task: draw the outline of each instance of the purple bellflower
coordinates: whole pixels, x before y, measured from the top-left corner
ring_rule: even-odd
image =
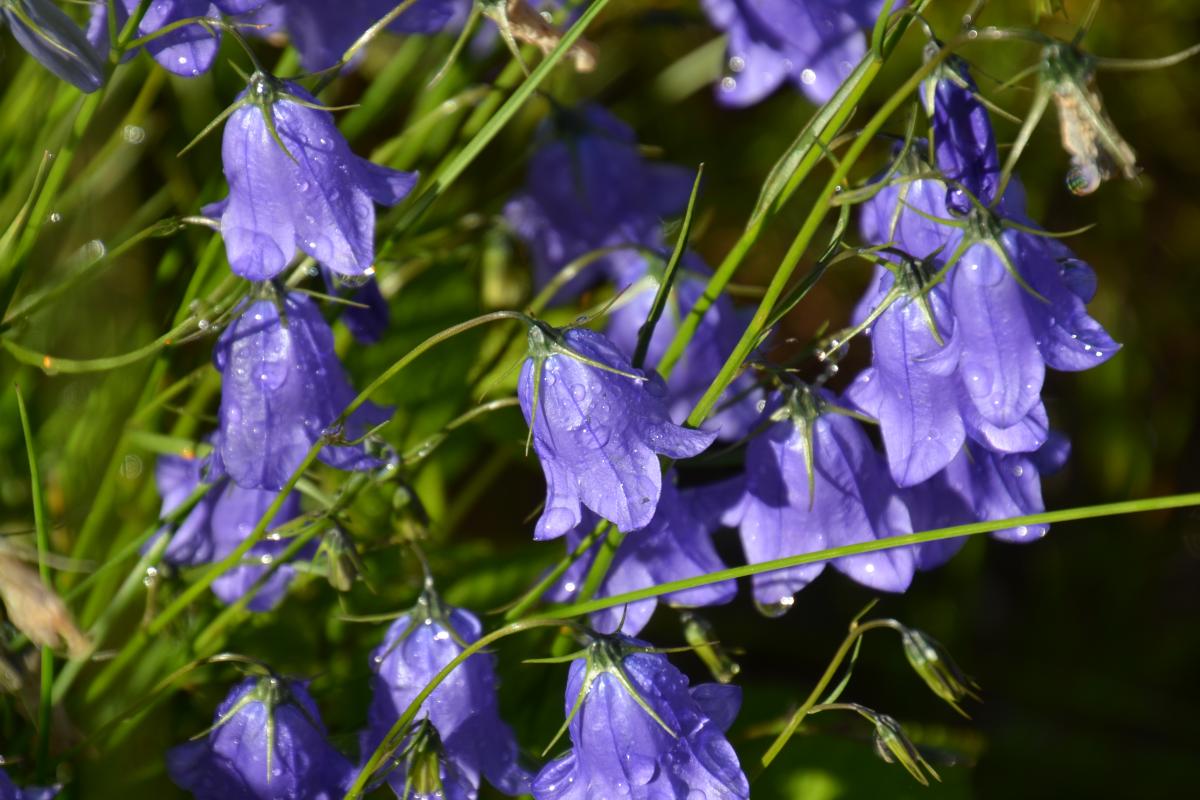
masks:
[[[728,35],[727,56],[729,73],[718,83],[717,99],[725,105],[739,107],[749,106],[767,97],[785,81],[790,81],[813,102],[822,103],[829,100],[866,51],[866,36],[863,31],[872,29],[884,4],[883,0],[702,0],[701,4],[714,27]]]
[[[356,396],[334,351],[332,332],[314,302],[303,294],[289,293],[279,301],[259,300],[248,305],[234,323],[221,334],[213,358],[223,377],[220,411],[220,432],[215,448],[224,471],[241,487],[279,491],[301,464],[309,450]],[[380,462],[361,445],[326,445],[319,454],[322,461],[337,468],[351,470],[375,468]],[[350,441],[362,437],[370,427],[388,420],[387,410],[366,402],[349,417],[342,436]]]
[[[684,428],[671,422],[666,403],[667,390],[660,377],[631,368],[628,359],[603,335],[587,329],[556,330],[536,323],[529,330],[530,355],[521,369],[517,395],[548,485],[545,508],[535,527],[535,538],[542,540],[564,535],[583,522],[582,506],[615,524],[623,533],[644,528],[654,517],[663,483],[658,455],[679,459],[695,456],[712,444],[716,434]]]
[[[728,296],[722,293],[707,310],[686,349],[667,380],[669,410],[672,419],[682,424],[734,349],[744,329],[743,321]],[[706,270],[699,264],[691,264],[689,274],[678,277],[668,297],[668,302],[650,340],[645,365],[652,369],[658,365],[682,321],[704,292]],[[758,417],[757,405],[761,397],[750,374],[744,373],[737,378],[718,403],[715,413],[704,422],[703,429],[716,432],[721,439],[732,442],[745,436]],[[647,285],[626,302],[613,309],[609,315],[606,334],[623,353],[632,358],[636,348],[641,328],[649,315],[661,278],[646,279]]]
[[[532,784],[534,800],[592,800],[596,798],[626,798],[635,799],[704,797],[710,800],[738,800],[749,796],[748,782],[724,733],[740,710],[741,694],[739,687],[717,684],[689,686],[687,678],[663,655],[642,642],[624,637],[597,636],[587,648],[586,657],[572,661],[564,700],[572,750],[544,766]]]
[[[401,800],[422,800],[436,797],[451,800],[475,800],[482,776],[501,792],[513,796],[528,792],[530,775],[518,764],[519,749],[512,731],[501,719],[498,712],[494,658],[490,653],[476,653],[459,666],[425,699],[417,718],[433,727],[436,737],[419,731],[411,733],[399,766],[387,779]],[[467,611],[443,606],[431,589],[424,591],[416,607],[393,622],[371,659],[373,697],[368,713],[369,726],[364,738],[364,758],[377,747],[403,712],[432,678],[468,645],[479,639],[482,629],[479,620]],[[437,760],[437,769],[418,769],[421,760],[432,754]]]
[[[1040,476],[1060,469],[1069,454],[1069,445],[1062,435],[1052,433],[1040,449],[1032,453],[998,453],[970,442],[944,470],[924,483],[905,490],[904,495],[915,530],[922,531],[975,522],[993,521],[1045,511],[1041,493]],[[924,570],[940,566],[958,551],[966,539],[958,538],[923,544],[918,547],[918,568]],[[1044,537],[1049,527],[1046,523],[997,530],[992,533],[993,538],[1012,543],[1026,543]]]
[[[185,77],[196,77],[208,71],[214,63],[220,44],[219,32],[199,24],[191,24],[170,32],[147,43],[145,48],[159,65],[173,73]],[[159,0],[150,5],[138,26],[137,33],[140,37],[152,34],[169,25],[188,19],[206,17],[216,20],[223,14],[234,15],[247,13],[262,5],[265,0]],[[109,3],[93,3],[87,34],[88,38],[99,52],[107,52],[109,44]],[[130,15],[138,10],[141,0],[116,0],[116,27],[119,32],[127,23]]]
[[[416,174],[387,169],[353,154],[331,117],[303,87],[256,73],[226,123],[222,148],[223,168],[230,187],[228,198],[206,208],[207,215],[218,216],[232,271],[252,281],[268,280],[282,272],[300,249],[323,266],[341,275],[360,276],[373,273],[375,220],[375,204],[391,206],[403,199],[415,185]]]
[[[162,515],[168,514],[181,506],[203,481],[215,483],[176,528],[163,554],[164,562],[178,566],[194,566],[211,563],[225,558],[247,538],[278,496],[276,492],[242,488],[228,480],[206,473],[203,461],[195,457],[163,456],[158,461],[155,472],[156,482],[162,501]],[[264,539],[253,546],[246,555],[247,560],[261,562],[234,567],[212,582],[212,591],[223,603],[233,603],[246,594],[266,571],[268,566],[288,546],[286,541]],[[294,569],[286,564],[278,566],[246,606],[253,611],[270,611],[281,601],[294,575]],[[300,515],[299,495],[292,493],[284,502],[271,523],[272,530]]]
[[[50,0],[0,0],[0,23],[7,23],[17,41],[24,49],[53,74],[87,93],[97,91],[103,83],[105,75],[104,59],[77,24]]]
[[[595,596],[608,597],[673,581],[695,577],[728,568],[717,553],[712,538],[721,516],[740,496],[741,484],[733,480],[680,491],[669,475],[665,478],[656,513],[648,526],[625,537],[618,548],[607,573]],[[626,635],[637,635],[649,621],[658,604],[654,597],[619,608],[605,609],[590,616],[591,625],[598,631],[612,634],[619,627]],[[662,598],[668,605],[691,608],[729,603],[736,595],[736,582],[727,581],[668,594]],[[586,579],[601,543],[597,543],[586,555],[573,563],[550,593],[552,599],[563,603],[574,597]],[[593,530],[597,521],[591,513],[584,515],[584,522],[566,537],[568,553],[574,551],[585,536]]]
[[[167,754],[167,770],[172,780],[199,800],[335,800],[343,796],[353,775],[351,762],[330,745],[316,705],[302,682],[271,677],[248,677],[235,687],[217,709],[213,725],[205,737],[172,748]]]
[[[30,787],[20,788],[14,784],[3,768],[0,768],[0,800],[51,800],[59,794],[60,789],[56,787]]]
[[[328,69],[338,64],[346,51],[366,30],[398,6],[397,0],[281,0],[269,0],[260,15],[260,21],[272,25],[267,33],[286,32],[300,54],[303,67],[312,72]],[[461,23],[470,7],[469,0],[419,0],[401,14],[387,29],[397,33],[418,34],[432,34]]]
[[[537,283],[544,284],[571,261],[591,251],[607,247],[639,246],[660,247],[662,218],[682,212],[687,205],[693,180],[691,173],[679,167],[648,162],[638,153],[636,136],[628,126],[598,106],[588,105],[558,112],[541,130],[544,143],[531,159],[525,189],[506,204],[504,215],[511,227],[530,249]],[[579,291],[605,277],[622,285],[638,277],[645,268],[645,259],[632,248],[600,257],[564,288],[563,296]]]
[[[924,97],[934,130],[933,159],[946,182],[928,176],[930,167],[921,159],[922,141],[901,152],[894,180],[863,205],[859,226],[865,239],[874,244],[889,243],[909,258],[888,256],[897,263],[880,269],[855,313],[855,323],[865,325],[872,342],[872,367],[848,393],[853,403],[880,421],[893,478],[902,486],[913,486],[946,467],[966,438],[999,453],[1033,453],[1047,441],[1048,425],[1041,395],[1045,369],[1080,370],[1102,363],[1120,347],[1085,310],[1095,288],[1094,275],[1063,244],[1039,233],[1025,214],[1022,187],[1015,179],[998,199],[999,160],[990,122],[963,62],[953,59],[925,84]]]
[[[726,515],[725,522],[739,527],[746,559],[751,564],[913,532],[909,514],[882,461],[857,421],[839,410],[832,395],[797,386],[774,398],[766,409],[773,424],[750,442],[746,455],[745,490],[740,503]],[[877,590],[899,592],[909,587],[915,565],[913,547],[903,547],[836,559],[832,565],[856,581]],[[793,595],[819,575],[825,564],[820,562],[757,575],[753,578],[754,597],[770,613],[783,613],[793,604]]]

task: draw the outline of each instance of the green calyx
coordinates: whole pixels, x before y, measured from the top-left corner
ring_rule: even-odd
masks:
[[[595,681],[604,674],[612,676],[636,704],[673,738],[679,736],[644,699],[624,668],[625,658],[636,653],[659,653],[657,649],[631,644],[630,640],[618,634],[609,635],[592,632],[589,644],[582,650],[572,655],[572,660],[583,657],[586,661],[586,670],[581,688],[572,707],[563,724],[541,754],[545,757],[569,728],[571,722],[580,710]]]

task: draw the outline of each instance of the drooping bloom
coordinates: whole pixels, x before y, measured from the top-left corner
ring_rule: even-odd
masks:
[[[403,199],[414,186],[417,175],[384,168],[354,154],[338,130],[330,113],[317,106],[317,101],[300,86],[256,73],[225,126],[222,150],[223,167],[231,191],[226,199],[205,209],[210,216],[218,216],[230,264],[234,272],[250,280],[266,280],[278,275],[300,249],[330,270],[348,276],[370,275],[374,258],[375,204],[391,206]]]
[[[739,526],[743,548],[750,564],[913,532],[909,514],[878,453],[856,420],[837,412],[833,396],[800,387],[772,400],[768,408],[775,423],[750,442],[746,455],[745,491],[740,504],[726,515],[726,522]],[[832,565],[861,584],[883,591],[905,591],[912,578],[915,554],[910,546],[835,559]],[[794,595],[823,570],[823,561],[753,576],[755,600],[770,611],[786,612]]]
[[[300,54],[303,67],[310,71],[324,70],[337,64],[350,46],[370,27],[398,6],[397,0],[341,0],[337,3],[326,0],[268,0],[261,14],[262,21],[274,23],[267,33],[286,32]],[[469,6],[468,0],[419,0],[400,14],[388,28],[394,33],[433,34],[464,20]]]
[[[1047,442],[1048,426],[1041,395],[1045,369],[1078,370],[1101,364],[1120,347],[1085,310],[1096,285],[1091,270],[1058,241],[1031,231],[1037,227],[1025,214],[1023,190],[1015,178],[997,203],[999,158],[990,123],[963,61],[955,59],[942,66],[925,86],[924,96],[934,129],[933,161],[949,182],[918,176],[930,169],[919,154],[928,144],[920,141],[902,155],[892,182],[864,204],[860,220],[863,237],[874,245],[888,243],[909,255],[887,270],[881,267],[854,315],[859,324],[879,313],[868,333],[872,341],[872,367],[847,393],[854,404],[880,421],[893,478],[902,486],[913,486],[946,467],[958,453],[964,437],[998,453],[1031,453]]]
[[[86,93],[95,92],[103,84],[105,71],[103,58],[76,23],[49,0],[0,0],[0,21],[8,24],[15,38],[24,49],[51,72]]]
[[[304,683],[271,676],[263,678],[248,677],[237,685],[217,708],[213,726],[205,738],[180,745],[167,752],[167,770],[172,780],[199,800],[335,800],[343,796],[353,775],[351,763],[328,742],[320,714]]]
[[[548,484],[545,508],[534,530],[537,540],[561,536],[581,524],[583,506],[615,524],[623,533],[648,526],[655,513],[663,484],[658,454],[677,459],[695,456],[712,444],[715,434],[684,428],[671,421],[666,405],[666,387],[656,375],[634,370],[627,360],[605,336],[587,329],[571,329],[563,333],[535,324],[529,331],[530,356],[523,365],[517,394]]]
[[[530,775],[518,764],[519,748],[510,728],[500,719],[497,702],[494,655],[477,652],[457,667],[425,700],[417,717],[431,725],[436,732],[436,743],[419,742],[407,749],[409,757],[401,759],[403,766],[389,774],[388,782],[402,799],[444,797],[450,800],[475,800],[482,777],[506,795],[527,793]],[[371,656],[373,698],[368,713],[369,728],[364,738],[364,759],[376,748],[417,695],[466,646],[480,638],[482,630],[478,619],[466,610],[444,607],[430,589],[424,592],[417,606],[391,624],[382,643]],[[422,776],[414,774],[424,746],[435,749],[438,762],[437,787],[420,785]],[[415,794],[402,791],[408,785]]]
[[[740,482],[732,481],[679,490],[669,474],[664,482],[656,513],[647,527],[626,536],[618,548],[595,597],[608,597],[673,581],[705,575],[728,567],[716,552],[712,539],[722,514],[737,500],[741,490]],[[613,633],[619,627],[626,635],[636,635],[649,621],[658,604],[654,597],[622,607],[606,609],[590,616],[591,625],[600,632]],[[663,601],[672,606],[690,608],[729,603],[736,594],[736,583],[727,581],[663,595]],[[550,595],[557,601],[567,601],[575,596],[589,572],[600,544],[598,543],[566,571]],[[567,552],[573,552],[598,521],[591,513],[584,515],[584,522],[566,536]]]
[[[686,349],[667,379],[668,405],[672,420],[682,424],[734,349],[745,327],[728,296],[722,292],[707,310]],[[645,362],[646,368],[653,369],[658,366],[680,324],[704,292],[706,282],[703,277],[707,270],[693,258],[688,274],[678,277],[667,299],[667,304],[650,340]],[[715,412],[701,426],[727,441],[737,440],[745,435],[758,417],[757,405],[761,397],[750,374],[744,372],[730,386],[717,404]],[[610,313],[606,334],[623,353],[630,357],[634,354],[642,326],[646,321],[658,289],[658,279],[645,280],[645,287]]]
[[[749,106],[765,98],[787,79],[815,103],[822,103],[828,100],[866,52],[866,30],[871,30],[884,4],[882,0],[703,0],[701,4],[714,27],[728,35],[727,55],[729,72],[718,85],[716,92],[719,101],[728,106]]]
[[[185,77],[195,77],[208,71],[214,62],[220,45],[220,31],[197,24],[183,26],[150,41],[144,46],[158,64],[172,73]],[[221,14],[234,15],[247,13],[262,5],[265,0],[159,0],[149,5],[137,29],[137,36],[150,35],[169,25],[189,19],[206,17],[219,20]],[[108,52],[110,29],[108,14],[109,3],[93,3],[87,34],[88,38],[99,51]],[[141,0],[116,0],[116,29],[120,32],[139,7]]]
[[[587,656],[571,663],[565,699],[572,750],[544,766],[533,782],[532,795],[537,800],[592,800],[596,798],[626,798],[635,799],[704,797],[710,800],[735,800],[749,797],[749,785],[725,733],[738,711],[742,695],[738,687],[718,684],[689,685],[687,678],[662,655],[640,641],[623,637],[599,637],[588,647]]]
[[[222,560],[243,543],[279,495],[275,492],[241,488],[231,481],[210,473],[202,459],[163,455],[158,461],[155,473],[157,487],[162,499],[161,516],[165,516],[181,506],[202,482],[212,482],[213,486],[174,530],[163,556],[164,562],[178,566],[195,566]],[[233,603],[246,594],[287,546],[285,541],[264,539],[253,546],[246,554],[245,561],[255,562],[230,569],[212,582],[211,590],[224,603]],[[253,611],[270,611],[282,599],[294,575],[294,569],[285,564],[276,567],[246,607]],[[292,493],[284,502],[271,522],[269,532],[300,515],[299,495]]]
[[[310,448],[356,396],[337,358],[330,329],[313,300],[302,294],[289,293],[278,301],[259,300],[248,305],[233,324],[223,332],[215,348],[214,361],[223,378],[220,411],[220,432],[215,448],[224,470],[240,487],[279,491],[301,464]],[[329,445],[321,449],[320,460],[340,469],[355,470],[378,466],[379,460],[367,454],[364,445]],[[386,410],[367,402],[350,416],[340,436],[347,440],[359,440],[372,425],[385,421],[389,415]]]
[[[687,207],[693,176],[679,167],[649,162],[640,156],[634,131],[599,106],[587,105],[557,113],[542,129],[543,144],[530,161],[525,189],[506,204],[504,215],[511,227],[530,249],[537,283],[543,284],[574,259],[599,248],[628,246],[657,247],[662,243],[661,224],[664,218],[681,212]],[[582,272],[563,293],[580,290],[604,277],[623,284],[637,277],[645,267],[644,259],[632,248],[603,256]]]
[[[1041,449],[1031,453],[998,453],[970,442],[943,471],[924,483],[905,490],[904,497],[911,516],[914,530],[923,531],[975,522],[986,522],[1039,513],[1045,510],[1041,490],[1040,476],[1060,469],[1069,454],[1069,442],[1059,434],[1051,434]],[[921,544],[918,549],[918,569],[929,569],[945,563],[965,543],[963,538]],[[1024,543],[1040,539],[1048,530],[1048,523],[995,530],[991,536],[1005,542]]]

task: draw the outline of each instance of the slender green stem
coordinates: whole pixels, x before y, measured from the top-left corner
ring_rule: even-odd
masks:
[[[788,723],[761,758],[761,765],[764,769],[770,764],[795,733],[802,721],[815,707],[836,675],[842,663],[856,641],[868,631],[877,628],[893,627],[895,623],[891,620],[875,620],[862,624],[854,624],[834,655],[823,674],[804,702],[790,717]]]
[[[52,591],[53,587],[48,561],[49,550],[49,536],[40,474],[37,463],[36,450],[26,405],[19,386],[14,385],[23,435],[25,440],[31,485],[31,499],[35,524],[39,574],[44,585]],[[54,666],[53,653],[50,647],[44,645],[41,650],[41,676],[36,755],[39,779],[44,778],[51,735],[53,700]]]
[[[874,540],[726,569],[691,578],[673,581],[608,597],[567,604],[549,610],[555,617],[576,617],[642,600],[734,579],[850,556],[1024,526],[1056,523],[1173,509],[1200,506],[1200,492],[1088,506],[1021,516],[1007,519],[972,523]]]

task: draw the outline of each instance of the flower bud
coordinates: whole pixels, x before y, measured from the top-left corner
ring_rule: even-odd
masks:
[[[873,739],[876,752],[886,763],[898,763],[904,767],[914,779],[928,787],[929,783],[926,772],[940,782],[940,777],[930,764],[926,761],[895,719],[888,715],[866,710],[875,727]]]
[[[905,627],[901,632],[904,653],[909,663],[930,689],[963,716],[968,716],[958,704],[965,698],[980,700],[977,694],[978,684],[961,670],[942,645],[921,631]]]

